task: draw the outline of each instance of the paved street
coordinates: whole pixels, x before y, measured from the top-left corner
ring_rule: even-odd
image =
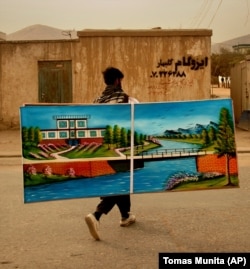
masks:
[[[125,228],[119,227],[119,214],[118,209],[114,208],[109,215],[105,216],[101,219],[101,241],[94,241],[90,235],[84,221],[84,215],[93,211],[99,198],[68,200],[27,204],[23,204],[23,194],[21,156],[20,135],[18,130],[10,131],[2,130],[0,134],[0,216],[0,242],[1,246],[0,257],[0,268],[7,269],[64,269],[101,268],[154,269],[158,268],[158,252],[250,252],[250,143],[250,131],[236,130],[240,187],[232,189],[210,190],[169,193],[157,193],[132,195],[132,211],[137,215],[137,222],[132,226]]]

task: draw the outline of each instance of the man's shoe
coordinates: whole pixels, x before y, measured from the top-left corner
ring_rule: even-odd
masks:
[[[122,227],[126,227],[134,223],[135,223],[136,219],[135,215],[133,215],[130,213],[129,212],[129,217],[125,219],[122,219],[120,222],[120,226]]]
[[[89,214],[85,217],[85,221],[89,229],[90,233],[93,237],[96,240],[100,240],[99,229],[99,220],[98,222],[94,215],[90,213],[91,214]]]

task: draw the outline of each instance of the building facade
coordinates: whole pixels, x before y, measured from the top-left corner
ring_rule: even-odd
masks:
[[[231,69],[231,97],[233,101],[233,103],[235,119],[236,125],[237,123],[239,128],[240,127],[247,130],[250,130],[250,54],[248,57],[247,55],[245,60],[238,63],[232,68]]]
[[[43,143],[47,144],[62,141],[66,144],[72,146],[82,144],[85,142],[91,142],[102,143],[105,132],[105,128],[88,128],[88,122],[89,118],[80,116],[73,116],[69,115],[67,116],[55,116],[55,121],[56,129],[51,129],[41,130],[42,138]]]
[[[109,66],[114,66],[122,70],[125,76],[123,80],[123,88],[130,95],[142,102],[175,101],[209,99],[211,89],[210,85],[211,67],[210,61],[211,49],[211,39],[212,31],[207,29],[193,30],[175,30],[154,29],[150,30],[86,30],[78,32],[78,39],[71,40],[35,41],[0,41],[0,124],[8,128],[19,126],[19,108],[24,104],[49,103],[83,103],[90,104],[102,92],[105,86],[103,82],[102,71]]]
[[[243,54],[250,52],[250,44],[237,44],[239,45],[234,45],[233,48],[234,52],[240,53]]]

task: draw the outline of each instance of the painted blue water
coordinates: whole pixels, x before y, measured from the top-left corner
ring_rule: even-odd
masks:
[[[24,199],[26,203],[53,200],[68,199],[105,196],[115,194],[126,194],[130,193],[130,172],[123,172],[112,175],[89,178],[78,179],[57,183],[52,183],[44,185],[31,187],[26,187],[24,190]],[[169,177],[175,173],[182,171],[196,173],[196,165],[195,158],[191,157],[187,158],[175,159],[170,159],[158,161],[149,161],[144,162],[144,168],[138,169],[134,171],[133,188],[133,193],[137,193],[156,192],[165,190],[166,183]],[[183,145],[183,143],[172,142],[164,141],[164,147],[169,149],[173,147],[175,148],[179,147],[191,148],[190,144]]]

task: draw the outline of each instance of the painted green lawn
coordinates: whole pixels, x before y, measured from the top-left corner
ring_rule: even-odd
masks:
[[[115,148],[108,149],[108,145],[105,144],[101,146],[94,150],[90,149],[85,151],[83,150],[74,149],[68,152],[66,152],[60,155],[70,159],[83,158],[88,158],[107,157],[117,157],[120,155],[115,152]],[[135,148],[138,154],[138,152],[146,151],[153,148],[159,147],[159,145],[153,143],[149,143],[149,144],[143,146],[136,146]],[[130,156],[130,148],[129,150],[123,151],[122,154]]]
[[[106,157],[117,157],[119,156],[115,151],[114,149],[107,149],[109,148],[105,145],[99,147],[95,150],[92,150],[91,148],[88,150],[82,150],[74,149],[68,152],[66,152],[60,155],[70,159],[83,158],[87,158]]]

